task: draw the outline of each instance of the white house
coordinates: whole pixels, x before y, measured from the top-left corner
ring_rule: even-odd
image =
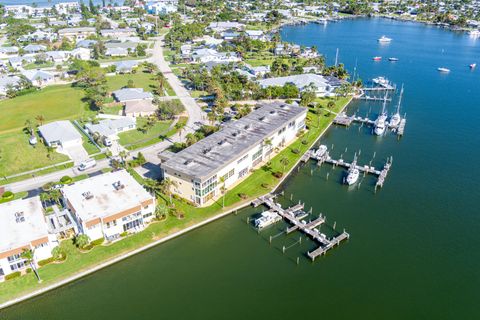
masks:
[[[58,30],[58,36],[60,39],[67,38],[70,40],[76,40],[76,41],[85,39],[86,38],[91,35],[96,35],[96,29],[93,27],[78,27],[76,28],[65,28]]]
[[[56,121],[37,127],[46,144],[51,147],[56,147],[60,146],[64,148],[66,147],[79,145],[81,146],[83,142],[82,140],[82,136],[73,125],[70,121],[65,120],[61,121]]]
[[[112,94],[117,101],[120,102],[124,102],[138,100],[153,100],[153,95],[149,92],[145,92],[143,88],[123,88],[112,92]]]
[[[73,49],[70,54],[73,58],[83,60],[90,60],[91,58],[91,50],[87,48],[79,47],[74,49]]]
[[[265,79],[258,80],[259,85],[263,88],[273,86],[273,87],[277,86],[281,87],[287,84],[293,84],[298,88],[300,92],[308,89],[312,89],[316,92],[317,96],[330,96],[334,95],[334,89],[341,85],[341,81],[336,78],[332,77],[325,77],[321,75],[313,74],[302,74],[298,75],[294,75],[282,77],[269,78]]]
[[[213,49],[198,49],[192,52],[192,59],[197,62],[205,63],[208,62],[237,62],[242,60],[233,52],[219,52]]]
[[[80,233],[86,234],[92,240],[103,238],[111,241],[120,238],[121,234],[128,232],[136,232],[141,230],[151,221],[154,216],[155,208],[155,197],[151,196],[125,169],[120,171],[110,172],[77,182],[71,185],[65,186],[62,191],[67,207],[72,213],[77,222]]]
[[[40,261],[51,257],[53,248],[57,246],[58,242],[55,235],[49,234],[41,202],[39,196],[30,198],[15,200],[0,204],[0,282],[6,274],[7,275],[13,272],[22,271],[29,266],[21,256],[24,250],[32,250],[34,254],[34,263],[36,264]]]
[[[116,119],[108,119],[100,120],[98,124],[86,123],[85,128],[91,135],[98,134],[103,140],[108,139],[111,141],[115,141],[119,139],[118,133],[136,129],[136,122],[134,118],[128,117],[123,117]]]
[[[10,88],[14,90],[18,90],[20,85],[21,81],[20,77],[13,75],[2,75],[4,76],[0,76],[0,96],[5,96]]]
[[[245,30],[245,34],[251,39],[254,40],[265,40],[265,36],[262,30]]]
[[[32,85],[40,87],[45,86],[53,82],[54,82],[54,75],[51,73],[46,71],[40,70],[24,70],[21,72],[32,84]]]
[[[146,3],[145,8],[148,13],[156,15],[164,15],[178,11],[177,10],[178,0],[165,0],[163,1],[150,1]]]

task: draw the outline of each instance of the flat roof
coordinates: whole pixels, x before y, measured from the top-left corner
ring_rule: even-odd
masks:
[[[172,169],[198,179],[208,178],[221,169],[243,155],[253,147],[258,145],[262,140],[270,136],[276,131],[301,115],[306,113],[307,109],[303,107],[277,102],[262,105],[259,109],[252,111],[251,113],[237,121],[231,122],[226,125],[219,131],[203,139],[189,147],[177,153],[161,165],[165,169]]]
[[[66,186],[62,189],[62,193],[74,209],[79,217],[85,222],[97,218],[104,218],[132,208],[141,204],[142,202],[153,198],[126,170],[106,173],[77,182],[71,185]],[[114,185],[117,181],[124,187],[116,189]],[[94,196],[90,199],[88,195]]]
[[[15,200],[1,204],[0,205],[0,252],[4,252],[19,248],[30,244],[30,242],[48,236],[48,232],[47,225],[45,220],[42,205],[39,196],[30,198]]]

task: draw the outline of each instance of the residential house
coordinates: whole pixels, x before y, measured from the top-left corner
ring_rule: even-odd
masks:
[[[223,22],[211,22],[208,27],[210,29],[215,32],[220,33],[230,29],[241,30],[245,27],[245,25],[241,23],[235,22],[225,22],[221,21]]]
[[[231,31],[226,31],[221,33],[222,38],[226,41],[231,41],[237,39],[240,35],[239,33]]]
[[[78,2],[62,2],[60,3],[56,3],[54,6],[54,7],[58,13],[58,14],[62,15],[63,14],[67,14],[73,12],[79,12],[80,6]]]
[[[245,64],[245,69],[250,73],[256,77],[262,77],[266,75],[266,74],[270,72],[270,67],[269,65],[265,66],[258,66],[254,67],[248,64]]]
[[[116,101],[121,102],[133,101],[137,100],[153,100],[153,95],[149,92],[145,92],[143,88],[123,88],[112,92],[112,94],[116,100]]]
[[[127,73],[131,73],[135,67],[136,68],[139,64],[139,62],[135,60],[127,60],[123,61],[114,62],[116,69],[116,73],[122,74]]]
[[[114,48],[107,48],[105,51],[105,56],[114,57],[124,57],[128,56],[129,52],[128,49],[124,48],[116,47],[112,47]]]
[[[84,39],[86,40],[81,40],[76,43],[76,48],[85,48],[90,49],[88,48],[93,48],[97,42],[97,40],[90,40]]]
[[[175,12],[177,11],[178,1],[176,0],[168,0],[166,1],[150,1],[145,4],[145,9],[148,13],[156,15],[164,15]]]
[[[79,181],[71,185],[65,186],[61,191],[65,200],[66,205],[76,220],[80,233],[87,235],[92,240],[103,238],[109,241],[119,239],[123,233],[142,231],[154,217],[156,200],[125,170],[120,170],[99,175]]]
[[[133,28],[124,28],[122,29],[106,29],[100,30],[100,35],[103,37],[108,38],[117,39],[125,37],[135,36],[137,31]]]
[[[91,50],[87,48],[79,47],[74,49],[70,52],[70,56],[76,59],[85,60],[90,60],[91,58]]]
[[[253,40],[265,40],[265,36],[263,31],[261,30],[245,30],[245,34],[248,35],[246,36]]]
[[[14,272],[23,271],[30,266],[21,255],[26,250],[33,250],[33,263],[38,267],[38,262],[52,257],[52,250],[59,244],[55,235],[49,234],[41,202],[39,196],[35,196],[27,199],[20,199],[0,204],[0,282],[5,276]]]
[[[155,113],[158,108],[157,106],[153,104],[151,100],[135,100],[131,101],[126,101],[124,106],[123,115],[129,117],[135,118],[136,117],[147,117],[155,114]]]
[[[9,63],[10,64],[12,68],[17,69],[21,67],[24,63],[32,63],[36,60],[34,56],[32,55],[26,55],[22,56],[18,56],[12,57],[8,59]]]
[[[15,46],[11,46],[7,47],[0,47],[0,58],[7,58],[18,54],[19,50],[19,48]]]
[[[196,49],[192,54],[192,59],[196,62],[206,63],[207,62],[237,62],[242,60],[233,52],[219,52],[213,49]]]
[[[32,85],[40,87],[45,86],[54,82],[54,74],[51,73],[46,71],[40,70],[36,69],[38,70],[25,70],[21,71],[21,74],[25,76],[32,84]]]
[[[23,46],[23,50],[28,53],[37,53],[46,51],[47,48],[43,45],[34,44],[30,44],[24,47]]]
[[[56,147],[69,148],[67,147],[82,145],[83,141],[82,136],[69,120],[63,120],[61,121],[57,121],[45,124],[38,127],[40,134],[44,140],[46,145],[50,147]]]
[[[176,183],[170,191],[200,206],[206,206],[222,195],[221,187],[230,188],[246,178],[253,169],[257,168],[270,158],[272,152],[276,149],[282,149],[296,139],[298,133],[305,128],[306,108],[282,103],[272,103],[263,105],[249,114],[236,121],[227,123],[222,129],[185,149],[173,155],[168,153],[160,154],[161,162],[160,166],[164,177]],[[266,139],[272,143],[266,144]]]
[[[58,30],[58,35],[59,39],[67,38],[67,39],[75,41],[87,39],[86,38],[91,35],[96,35],[96,29],[93,27],[77,27],[75,28],[65,28]]]
[[[19,90],[20,88],[21,82],[21,78],[15,75],[4,75],[0,76],[0,96],[6,96],[7,93],[9,89],[15,90]]]
[[[90,135],[98,134],[98,135],[104,143],[108,140],[112,142],[119,140],[118,133],[119,133],[136,129],[136,123],[135,119],[128,117],[122,117],[115,119],[108,119],[100,120],[97,124],[89,123],[85,125],[85,128]]]
[[[325,77],[321,75],[308,73],[310,74],[303,74],[280,77],[270,78],[258,80],[259,85],[263,88],[269,87],[273,86],[273,87],[277,86],[281,87],[287,84],[292,84],[296,86],[299,90],[301,92],[306,90],[313,89],[318,96],[331,96],[335,95],[334,89],[341,85],[341,81],[333,77]]]

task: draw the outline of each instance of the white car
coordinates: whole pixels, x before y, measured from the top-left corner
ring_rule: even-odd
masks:
[[[84,161],[78,166],[78,170],[83,171],[96,166],[96,162],[95,159],[89,159]]]

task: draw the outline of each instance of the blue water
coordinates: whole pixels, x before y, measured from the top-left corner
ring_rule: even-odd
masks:
[[[338,47],[340,60],[351,71],[356,65],[362,80],[383,75],[405,88],[402,110],[408,114],[405,135],[400,141],[390,133],[381,138],[373,136],[368,128],[355,125],[349,128],[332,127],[320,142],[333,146],[332,155],[351,160],[355,151],[362,151],[358,162],[380,166],[387,156],[393,156],[393,167],[382,190],[374,193],[375,178],[362,178],[361,183],[349,188],[340,183],[345,170],[325,165],[319,168],[313,163],[305,164],[283,186],[287,200],[292,193],[295,202],[301,200],[317,214],[321,212],[327,215],[327,224],[350,231],[351,239],[312,264],[303,254],[314,246],[306,240],[282,254],[282,247],[292,245],[300,234],[282,235],[269,244],[269,235],[279,234],[286,225],[279,224],[258,234],[245,223],[246,218],[259,210],[250,208],[216,222],[57,290],[0,312],[0,319],[223,319],[313,319],[317,318],[348,319],[479,319],[480,255],[480,196],[479,179],[480,139],[478,135],[480,116],[480,69],[470,71],[468,65],[475,61],[480,64],[480,43],[465,35],[419,24],[377,19],[356,19],[322,26],[314,25],[287,27],[282,30],[282,39],[305,45],[316,45],[332,64]],[[377,103],[354,102],[346,111],[375,117],[381,106]],[[371,58],[378,55],[399,57],[399,63],[373,62]],[[390,45],[379,45],[376,40],[383,34],[394,39]],[[451,74],[439,74],[436,69],[439,65],[451,68]],[[393,110],[393,104],[388,104],[389,112]],[[298,256],[301,264],[294,263]]]

